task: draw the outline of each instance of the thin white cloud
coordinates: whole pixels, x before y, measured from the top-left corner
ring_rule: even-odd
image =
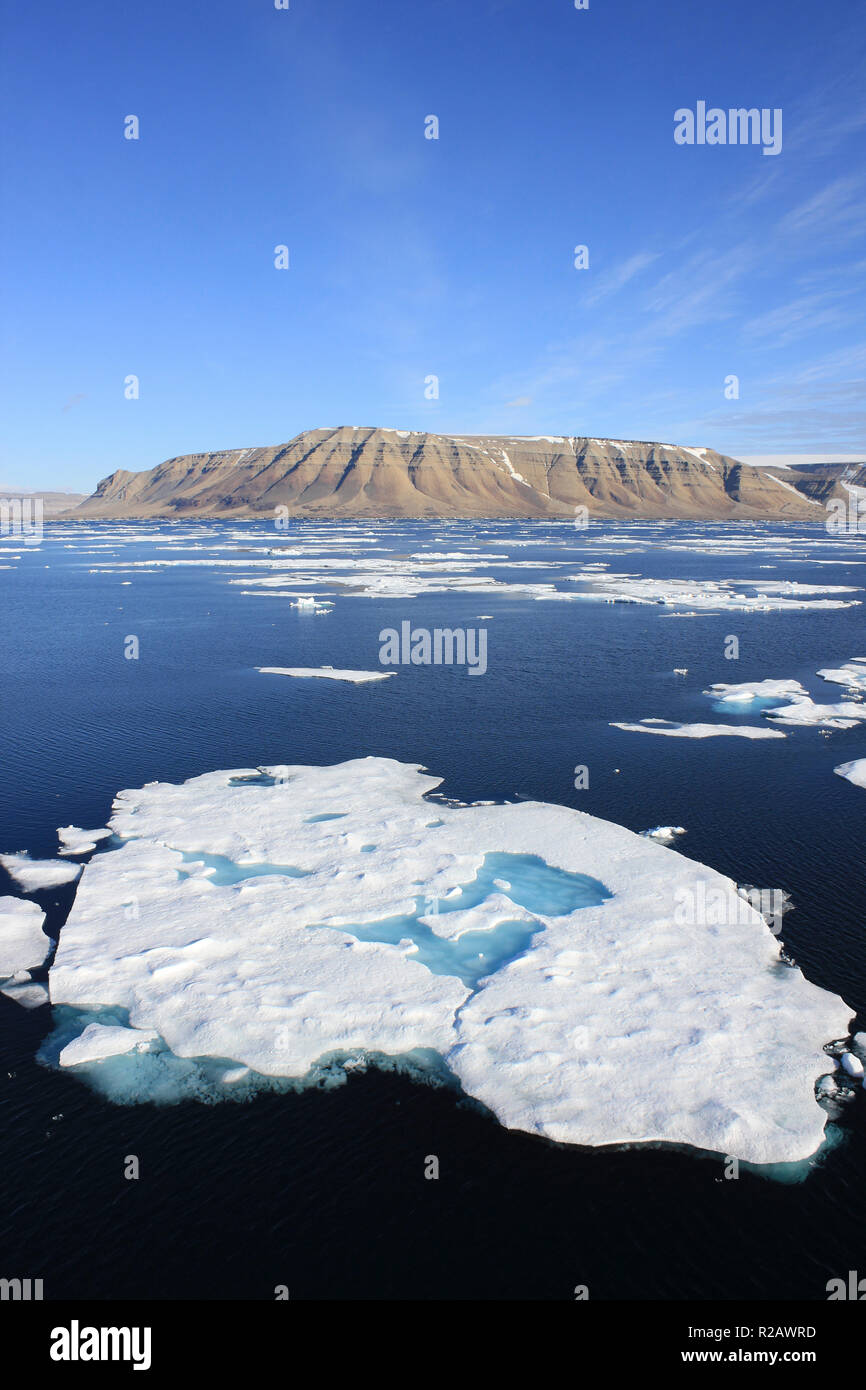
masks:
[[[593,306],[604,298],[619,291],[644,269],[659,258],[660,253],[656,252],[643,251],[635,254],[619,265],[600,275],[585,300],[586,306]]]
[[[778,232],[782,235],[796,234],[799,238],[806,234],[826,239],[831,233],[860,234],[866,219],[866,182],[860,174],[836,179],[783,216],[778,223]]]

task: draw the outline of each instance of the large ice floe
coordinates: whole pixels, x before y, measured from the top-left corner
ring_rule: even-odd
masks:
[[[667,1140],[766,1164],[804,1159],[821,1146],[826,1116],[815,1100],[815,1082],[830,1069],[822,1045],[846,1033],[851,1010],[780,961],[779,945],[764,920],[726,877],[640,835],[576,810],[540,803],[459,806],[428,798],[440,781],[414,766],[372,756],[331,767],[294,766],[214,772],[178,785],[157,783],[118,794],[110,824],[116,838],[87,864],[49,976],[56,1023],[42,1059],[69,1067],[117,1101],[249,1094],[261,1085],[311,1085],[373,1062],[457,1082],[509,1127],[584,1146]]]

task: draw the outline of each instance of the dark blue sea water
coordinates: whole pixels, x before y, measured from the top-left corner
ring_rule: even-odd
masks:
[[[866,1027],[866,793],[832,773],[835,765],[866,755],[866,724],[850,730],[789,729],[787,740],[675,739],[618,731],[610,721],[757,722],[759,715],[718,714],[702,692],[712,682],[796,678],[827,703],[846,698],[814,673],[866,654],[866,607],[673,616],[670,607],[538,600],[519,593],[424,592],[414,597],[351,595],[317,571],[314,592],[335,602],[327,615],[300,612],[282,595],[244,591],[270,548],[295,547],[303,559],[390,560],[458,551],[485,563],[475,571],[444,560],[441,573],[575,589],[564,577],[589,562],[648,578],[866,586],[863,538],[830,539],[821,528],[594,523],[586,534],[564,524],[376,523],[274,530],[265,523],[49,525],[39,547],[3,540],[2,605],[0,848],[53,857],[58,825],[103,826],[117,790],[222,768],[337,761],[375,753],[422,765],[443,778],[442,793],[462,801],[535,798],[580,808],[638,830],[665,823],[687,827],[676,849],[745,883],[785,888],[796,908],[784,917],[783,943],[810,979],[842,996]],[[798,1185],[746,1172],[724,1182],[718,1157],[663,1149],[571,1149],[507,1130],[456,1094],[371,1069],[338,1089],[258,1097],[246,1105],[111,1106],[74,1078],[39,1066],[34,1055],[51,1026],[48,1008],[29,1013],[0,996],[0,1275],[44,1278],[46,1298],[270,1298],[281,1283],[297,1298],[566,1299],[583,1283],[593,1298],[824,1298],[827,1279],[866,1267],[866,1092],[844,1114],[844,1140]],[[489,667],[482,678],[449,666],[401,667],[396,678],[366,686],[259,675],[258,665],[378,669],[379,632],[409,619],[415,627],[487,627]],[[68,889],[39,896],[57,925],[72,896]],[[439,1155],[440,1181],[424,1181],[424,1157]],[[141,1160],[140,1181],[123,1178],[127,1154]],[[574,789],[575,766],[589,767],[589,788]],[[139,660],[123,657],[129,635],[139,638]],[[739,661],[724,658],[729,636],[739,638]],[[280,588],[300,593],[295,573]]]

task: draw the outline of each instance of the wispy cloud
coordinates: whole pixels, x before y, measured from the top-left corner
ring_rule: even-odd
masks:
[[[819,330],[830,328],[840,328],[853,320],[855,316],[851,310],[850,296],[844,288],[833,291],[803,296],[755,317],[744,324],[744,334],[757,339],[772,340],[772,346],[784,346]]]
[[[780,235],[820,235],[824,240],[832,234],[859,235],[866,220],[866,180],[860,175],[837,178],[783,216],[777,224]]]
[[[587,306],[593,306],[606,297],[617,292],[648,266],[659,259],[660,252],[640,251],[619,265],[600,275],[584,301]]]

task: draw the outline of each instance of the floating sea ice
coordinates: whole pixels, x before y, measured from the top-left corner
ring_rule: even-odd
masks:
[[[257,667],[256,670],[264,674],[271,674],[302,678],[320,678],[357,683],[362,683],[383,680],[398,673],[394,672],[373,672],[358,670],[341,670],[327,666],[319,668],[295,668]]]
[[[74,826],[70,825],[58,829],[57,834],[62,847],[59,852],[60,856],[75,856],[91,852],[95,849],[98,842],[110,837],[111,831],[105,827],[93,830],[84,830]]]
[[[655,719],[646,719],[637,723],[619,722],[612,722],[610,726],[627,731],[659,734],[673,737],[694,738],[699,739],[720,736],[733,736],[751,739],[758,739],[786,737],[781,731],[759,727],[734,725],[697,723],[691,724],[681,724]]]
[[[842,1067],[851,1077],[862,1078],[864,1075],[864,1066],[862,1061],[857,1056],[849,1052],[847,1052],[842,1055],[841,1061]]]
[[[845,778],[860,787],[866,788],[866,758],[843,763],[834,769],[835,773]]]
[[[0,986],[0,993],[7,997],[20,1006],[28,1010],[41,1007],[49,1002],[49,992],[46,984],[33,981],[29,972],[20,972]]]
[[[687,833],[685,828],[680,826],[660,826],[640,832],[643,837],[653,839],[665,844],[672,844],[676,838]]]
[[[538,803],[459,807],[426,801],[440,780],[389,759],[363,758],[332,767],[291,766],[206,774],[179,786],[155,783],[117,796],[110,828],[123,843],[96,856],[87,865],[50,974],[58,1032],[42,1056],[74,1064],[78,1075],[120,1101],[238,1094],[262,1084],[309,1085],[371,1061],[454,1078],[508,1126],[576,1145],[670,1141],[766,1164],[803,1159],[822,1145],[826,1115],[815,1102],[815,1082],[827,1069],[823,1043],[847,1034],[850,1007],[779,964],[778,941],[730,880],[650,839],[576,810]],[[232,860],[237,871],[218,883],[211,874],[178,872],[204,855]],[[709,922],[699,905],[713,897],[736,902],[737,911]],[[113,1035],[87,1029],[129,1021],[115,1041],[139,1051],[107,1053]],[[134,920],[123,914],[131,893],[137,900]]]
[[[827,1074],[819,1078],[815,1088],[816,1099],[833,1119],[837,1118],[844,1107],[854,1099],[854,1094],[850,1087],[841,1084],[837,1074]]]
[[[687,608],[706,612],[733,610],[756,612],[790,609],[814,610],[843,608],[860,604],[863,600],[836,596],[862,593],[861,589],[850,586],[808,585],[791,581],[711,580],[702,581],[649,578],[633,574],[612,573],[593,577],[595,595],[612,597],[615,601]],[[566,577],[578,583],[585,575],[578,574]]]
[[[715,683],[703,693],[715,698],[721,703],[738,705],[758,702],[767,699],[808,697],[808,691],[796,680],[769,680],[735,684]]]
[[[58,860],[32,860],[25,854],[0,854],[0,863],[16,883],[28,893],[56,887],[75,881],[81,873],[81,866],[63,863]]]
[[[859,703],[852,701],[823,705],[816,703],[807,696],[788,705],[773,708],[765,711],[766,717],[776,723],[796,727],[819,727],[841,729],[851,728],[866,720],[866,703]]]
[[[334,605],[330,602],[319,599],[312,595],[300,595],[295,601],[290,604],[290,607],[309,612],[318,613],[325,613],[331,611]]]
[[[866,696],[866,656],[853,659],[840,668],[826,668],[819,670],[817,674],[830,682],[841,684],[847,687],[853,694]]]
[[[12,978],[42,964],[49,953],[51,942],[41,929],[46,917],[35,903],[12,897],[1,897],[0,902],[0,979]]]

